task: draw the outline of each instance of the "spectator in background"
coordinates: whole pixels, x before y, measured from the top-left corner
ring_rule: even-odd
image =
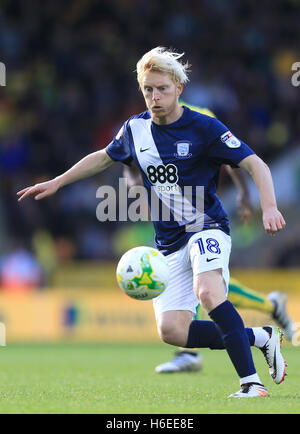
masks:
[[[12,291],[29,290],[40,288],[43,283],[43,272],[39,264],[30,251],[23,247],[21,246],[15,248],[9,253],[3,257],[0,266],[0,287],[4,290]]]

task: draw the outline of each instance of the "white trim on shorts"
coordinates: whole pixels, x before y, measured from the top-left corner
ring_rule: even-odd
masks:
[[[193,281],[194,275],[221,268],[226,287],[226,298],[228,293],[228,288],[230,276],[229,269],[229,261],[231,249],[231,237],[218,229],[212,229],[199,232],[193,235],[188,242],[182,248],[166,257],[168,261],[170,269],[170,281],[165,291],[153,300],[153,304],[156,318],[163,312],[173,310],[183,310],[192,312],[194,316],[199,302],[194,293],[193,288]]]

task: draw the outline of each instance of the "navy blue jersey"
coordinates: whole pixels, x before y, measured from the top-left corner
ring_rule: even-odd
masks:
[[[155,229],[156,235],[155,239],[157,248],[167,255],[177,250],[184,245],[193,234],[205,229],[219,228],[229,235],[229,224],[227,215],[221,203],[216,194],[218,183],[219,171],[222,164],[227,164],[238,168],[238,163],[248,156],[254,153],[245,143],[235,137],[224,124],[212,117],[198,113],[184,106],[183,115],[175,123],[164,125],[158,125],[153,122],[148,111],[132,117],[126,121],[118,134],[106,148],[106,152],[113,160],[122,162],[129,165],[134,160],[141,173],[144,184],[147,190],[152,219]]]

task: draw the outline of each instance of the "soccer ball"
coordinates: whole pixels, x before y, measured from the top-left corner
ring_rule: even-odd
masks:
[[[168,263],[166,258],[157,250],[150,247],[141,246],[128,250],[121,258],[117,267],[117,280],[120,287],[126,294],[135,299],[142,300],[149,300],[154,298],[161,294],[165,289],[168,283],[170,274]]]

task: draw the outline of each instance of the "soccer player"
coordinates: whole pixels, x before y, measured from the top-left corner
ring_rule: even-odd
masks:
[[[283,292],[275,291],[267,295],[249,288],[244,285],[236,279],[230,278],[228,289],[228,299],[236,308],[251,309],[269,314],[276,323],[283,329],[285,337],[291,341],[293,334],[293,323],[286,311],[286,296]],[[180,348],[175,354],[175,358],[159,365],[154,369],[158,373],[166,373],[193,372],[201,370],[203,363],[202,358],[197,349]],[[242,169],[232,169],[226,165],[224,167],[233,180],[239,191],[238,207],[241,220],[246,224],[252,217],[252,206],[250,202],[249,194]],[[123,173],[127,180],[127,184],[129,188],[142,183],[142,179],[139,171],[134,163],[131,163],[130,167],[126,165],[124,168]],[[200,113],[207,114],[214,117],[213,113],[207,109],[191,106],[181,101],[180,103]],[[201,319],[202,313],[199,305],[194,319]]]
[[[228,299],[236,308],[251,309],[270,314],[270,315],[284,331],[284,336],[291,341],[293,334],[293,323],[286,311],[286,294],[276,291],[266,295],[247,287],[236,279],[230,278],[228,289]],[[159,365],[154,369],[158,373],[194,372],[202,369],[202,358],[197,349],[192,349],[182,348],[175,352],[175,357],[169,361]],[[231,177],[239,192],[238,203],[239,215],[243,223],[248,223],[252,216],[252,206],[246,180],[244,174],[243,169],[237,169],[233,170],[230,166],[226,165],[224,167],[226,171]],[[128,188],[143,183],[140,173],[133,161],[129,166],[124,166],[123,173],[127,181]],[[185,103],[181,98],[178,103],[199,113],[215,117],[215,114],[207,108],[199,107]],[[194,319],[201,319],[202,314],[199,305]]]
[[[180,105],[178,100],[188,79],[187,75],[188,65],[181,61],[182,55],[158,46],[144,55],[137,63],[137,78],[148,110],[127,120],[113,141],[104,149],[88,155],[63,174],[49,181],[25,188],[18,193],[20,201],[32,194],[38,200],[53,194],[60,188],[75,181],[95,174],[107,168],[116,160],[128,164],[134,160],[140,170],[144,184],[149,193],[150,208],[155,214],[154,224],[157,248],[167,257],[171,272],[171,278],[165,291],[153,301],[159,336],[165,343],[188,348],[206,348],[226,350],[240,380],[241,389],[230,397],[254,397],[267,396],[268,392],[259,377],[254,365],[250,345],[261,348],[269,367],[269,371],[275,383],[281,383],[285,375],[285,363],[280,349],[281,331],[276,327],[245,328],[242,319],[234,307],[227,299],[229,276],[228,266],[231,246],[227,216],[216,194],[218,176],[221,164],[243,167],[252,176],[260,195],[263,225],[268,234],[274,235],[285,227],[285,221],[277,207],[272,178],[268,167],[248,146],[233,135],[227,127],[213,117],[202,115]],[[163,212],[168,205],[174,218],[165,219],[152,206],[152,199],[157,205],[157,196]],[[212,321],[193,320],[199,301]],[[182,199],[188,209],[180,221],[178,204]],[[189,197],[186,201],[182,194],[183,187],[188,187]],[[167,198],[163,192],[171,192]]]

